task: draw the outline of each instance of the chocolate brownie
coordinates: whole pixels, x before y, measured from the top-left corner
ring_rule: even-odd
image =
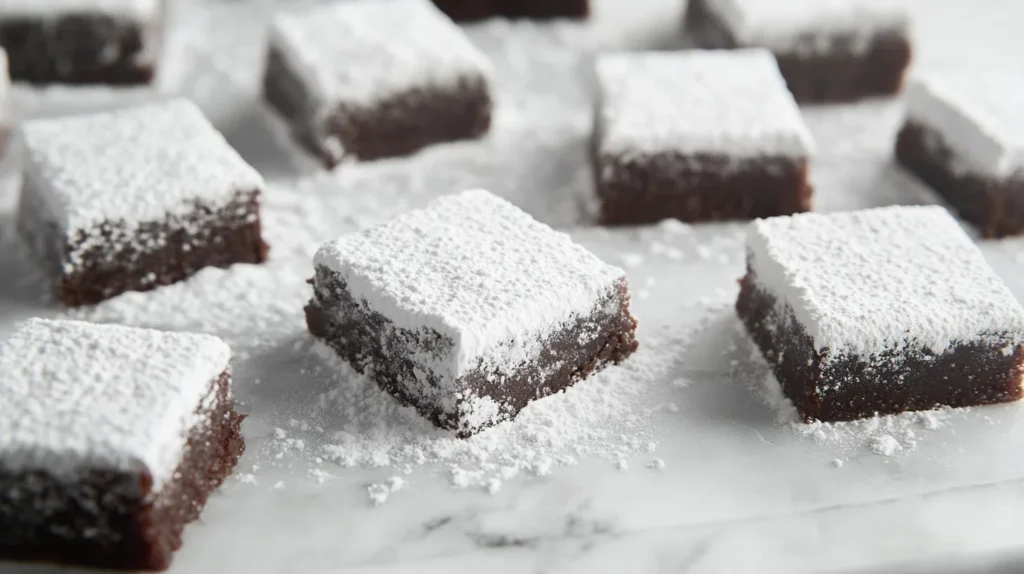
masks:
[[[748,271],[742,282],[736,311],[773,370],[785,395],[792,401],[804,420],[838,421],[945,406],[960,407],[1020,400],[1024,363],[1024,310],[951,215],[940,206],[904,206],[834,214],[804,214],[756,221],[751,225],[747,243]]]
[[[427,0],[355,0],[280,14],[273,22],[264,81],[264,99],[288,121],[298,140],[331,168],[346,160],[368,160],[409,154],[431,144],[482,137],[489,129],[491,118],[490,64],[462,30]]]
[[[89,305],[130,290],[148,290],[184,279],[205,267],[264,262],[268,250],[261,238],[259,203],[264,184],[260,175],[247,164],[190,101],[173,100],[96,114],[30,121],[22,129],[26,151],[24,180],[18,220],[19,230],[54,278],[57,298],[67,306]]]
[[[150,82],[154,75],[163,35],[164,0],[47,0],[6,0],[0,7],[0,46],[9,53],[11,75],[14,80],[37,84],[138,84]]]
[[[637,348],[634,319],[630,316],[628,286],[624,271],[608,265],[568,238],[486,191],[474,190],[446,197],[382,225],[328,243],[315,254],[314,296],[305,310],[309,329],[355,368],[372,376],[379,386],[439,426],[465,437],[512,418],[532,401],[563,390],[609,364],[621,362]]]
[[[601,223],[608,225],[652,223],[669,217],[691,222],[762,217],[808,211],[813,191],[807,180],[807,166],[814,144],[794,101],[785,86],[772,55],[763,49],[726,51],[702,51],[611,54],[598,57],[596,68],[600,92],[594,140],[595,166]]]
[[[763,46],[774,53],[790,90],[799,102],[840,102],[899,92],[912,56],[912,47],[907,14],[901,8],[858,0],[785,0],[774,2],[755,0],[690,0],[685,18],[685,28],[697,45],[704,48],[725,49]]]
[[[433,0],[438,7],[455,21],[474,21],[495,17],[541,19],[566,18],[582,19],[589,15],[589,0]]]
[[[199,517],[208,497],[232,471],[245,446],[239,428],[243,417],[234,410],[229,366],[230,348],[217,337],[69,321],[33,319],[22,324],[0,347],[0,507],[0,560],[31,561],[124,570],[163,570],[169,566],[173,552],[181,546],[183,526]]]
[[[1024,234],[1024,110],[1021,106],[1018,81],[1003,72],[972,72],[936,73],[913,80],[908,87],[906,121],[899,133],[896,145],[896,157],[899,163],[922,179],[947,201],[963,219],[977,226],[986,238]]]

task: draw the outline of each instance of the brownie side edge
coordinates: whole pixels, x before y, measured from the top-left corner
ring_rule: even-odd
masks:
[[[196,409],[206,420],[191,430],[183,456],[170,481],[155,496],[151,491],[153,485],[150,473],[105,469],[88,469],[71,479],[36,470],[9,471],[0,466],[0,560],[42,562],[107,569],[161,571],[170,565],[173,552],[181,545],[181,533],[186,524],[197,518],[210,493],[231,473],[245,446],[238,427],[243,417],[235,412],[230,395],[230,374],[226,371],[210,383],[217,394],[217,400],[210,410]]]
[[[67,84],[94,84],[127,85],[150,83],[154,77],[157,58],[161,50],[163,8],[153,21],[139,21],[83,12],[56,17],[34,18],[0,18],[0,45],[8,54],[11,80],[39,85],[58,83]]]
[[[611,300],[600,302],[591,316],[579,318],[574,325],[554,333],[543,343],[541,355],[532,362],[509,371],[479,368],[459,378],[455,383],[459,390],[442,388],[441,383],[433,373],[423,373],[408,354],[409,342],[417,346],[417,351],[441,354],[452,351],[452,341],[429,329],[413,331],[395,328],[393,323],[350,296],[343,281],[328,270],[319,267],[314,280],[314,296],[305,309],[310,333],[322,340],[359,372],[369,374],[381,388],[405,404],[413,407],[436,426],[454,431],[462,439],[499,422],[512,418],[531,401],[561,391],[610,363],[619,363],[637,349],[635,334],[636,322],[629,313],[627,288],[624,281],[617,284]],[[479,426],[467,426],[456,393],[489,398],[500,406],[500,415],[494,420]],[[426,381],[417,392],[406,383],[417,380],[417,370]]]
[[[958,159],[952,149],[939,132],[909,118],[899,131],[895,148],[895,156],[899,164],[922,180],[952,206],[964,220],[977,226],[985,238],[1000,238],[1024,233],[1024,174],[1018,174],[1002,180],[970,174],[956,168]]]
[[[260,190],[239,191],[225,207],[212,209],[204,205],[196,205],[191,213],[182,217],[169,217],[165,220],[141,223],[137,228],[129,229],[122,223],[105,223],[83,236],[69,237],[53,220],[38,194],[26,180],[19,209],[19,231],[56,280],[55,291],[59,301],[69,307],[94,304],[127,291],[145,291],[186,279],[205,267],[226,267],[236,263],[263,263],[270,249],[262,239],[260,213]]]
[[[771,368],[786,397],[791,400],[805,422],[816,420],[827,422],[853,420],[877,415],[934,409],[941,406],[964,407],[1015,401],[1022,398],[1021,378],[1024,374],[1024,345],[1016,345],[1011,353],[1006,353],[1010,340],[987,342],[980,341],[960,343],[941,353],[933,353],[924,349],[896,350],[868,358],[854,355],[831,356],[828,350],[816,351],[813,341],[788,307],[781,311],[777,298],[757,284],[756,276],[750,270],[743,279],[735,310]]]
[[[685,155],[669,153],[649,155],[632,154],[628,156],[596,152],[595,173],[600,211],[599,222],[604,225],[624,225],[654,223],[670,217],[689,222],[740,220],[791,214],[810,211],[813,189],[808,180],[808,161],[802,158],[771,157],[743,160],[714,155]]]
[[[383,98],[371,105],[357,107],[341,102],[320,102],[292,69],[278,49],[272,46],[268,52],[263,84],[264,99],[285,118],[299,143],[317,156],[326,167],[333,168],[347,159],[370,160],[408,155],[430,145],[483,137],[490,129],[493,105],[489,80],[482,74],[464,74],[452,85],[413,89]],[[323,109],[332,110],[325,115]]]

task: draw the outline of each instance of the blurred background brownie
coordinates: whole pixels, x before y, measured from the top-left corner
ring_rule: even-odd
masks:
[[[264,262],[268,249],[261,236],[260,197],[265,185],[261,176],[239,156],[192,102],[180,99],[100,113],[29,121],[22,126],[26,162],[17,224],[21,233],[54,280],[57,299],[69,306],[92,304],[127,291],[144,291],[185,279],[205,267]]]
[[[13,80],[35,84],[137,84],[150,82],[154,76],[162,42],[164,23],[164,0],[107,0],[100,2],[93,0],[6,0],[0,4],[0,46],[7,51],[10,62],[10,74]]]
[[[367,160],[406,155],[432,144],[481,137],[490,129],[492,105],[489,61],[459,27],[427,0],[355,0],[282,13],[273,21],[264,84],[264,99],[288,121],[300,142],[319,156],[328,168],[346,160]]]
[[[605,225],[642,224],[673,218],[688,222],[758,218],[810,210],[812,189],[807,179],[808,162],[813,149],[813,140],[770,52],[760,49],[741,50],[632,53],[602,55],[597,62],[599,97],[594,142],[599,218]]]
[[[850,101],[870,96],[895,94],[900,91],[905,71],[911,61],[912,49],[908,16],[902,8],[857,0],[780,0],[769,2],[761,0],[690,0],[685,18],[685,28],[697,45],[704,48],[728,49],[747,47],[764,47],[776,54],[782,74],[795,98],[801,102],[833,102]]]
[[[907,95],[907,117],[896,142],[896,157],[898,162],[930,186],[952,206],[963,219],[977,226],[985,237],[993,238],[1024,233],[1024,102],[1021,98],[1020,76],[1008,71],[974,71],[962,70],[933,73],[911,80]]]
[[[495,17],[543,19],[562,18],[586,18],[589,14],[589,0],[433,0],[435,4],[451,18],[457,21],[472,21]]]

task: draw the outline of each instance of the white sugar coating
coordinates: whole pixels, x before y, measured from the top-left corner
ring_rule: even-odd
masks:
[[[272,23],[270,42],[281,54],[290,68],[300,76],[306,87],[323,107],[338,103],[368,107],[383,99],[413,89],[454,86],[464,77],[491,73],[489,61],[470,41],[464,32],[428,0],[354,0],[349,2],[335,2],[316,8],[308,7],[279,14]]]
[[[0,344],[0,465],[9,469],[42,469],[61,477],[80,470],[111,467],[127,471],[149,470],[156,489],[170,479],[183,454],[190,429],[203,422],[203,414],[196,415],[197,406],[211,407],[216,398],[212,382],[229,367],[230,349],[221,339],[208,335],[169,332],[81,322],[32,319],[20,325],[9,339]]]
[[[146,19],[156,16],[160,10],[160,0],[0,0],[0,20],[13,17],[41,17],[60,16],[68,14],[83,15],[91,15],[95,14],[133,19]]]
[[[838,35],[864,40],[881,33],[905,32],[909,25],[909,16],[904,8],[878,2],[866,2],[862,0],[705,0],[708,7],[723,23],[741,46],[761,46],[783,53],[815,48],[814,43],[807,45],[808,38],[821,42]],[[865,42],[855,43],[850,46],[855,49],[868,47]]]
[[[1024,170],[1024,84],[1020,76],[1002,71],[964,71],[936,72],[913,78],[907,87],[907,113],[909,118],[937,132],[944,142],[955,154],[958,167],[983,176],[1004,177]]]
[[[813,150],[812,138],[771,54],[762,48],[730,51],[692,51],[607,54],[598,57],[596,68],[601,93],[600,116],[600,152],[612,154],[664,153],[699,154],[719,154],[731,157],[752,158],[764,156],[806,158]]]
[[[450,355],[417,358],[447,385],[453,385],[456,378],[479,366],[481,361],[494,367],[515,368],[537,357],[544,336],[565,328],[568,322],[591,315],[600,303],[612,297],[619,281],[624,281],[625,271],[607,264],[568,237],[539,222],[505,200],[483,190],[472,190],[440,198],[427,207],[401,216],[385,224],[352,234],[323,246],[315,256],[315,264],[335,271],[346,283],[350,294],[403,329],[429,328],[452,340],[454,347]]]
[[[76,231],[88,232],[104,221],[122,222],[130,229],[143,222],[162,221],[169,215],[186,215],[193,212],[197,202],[213,209],[222,208],[236,198],[236,194],[264,188],[263,179],[227,142],[193,103],[182,98],[106,112],[25,122],[21,129],[26,152],[25,176],[42,196],[57,224],[70,234]]]
[[[832,214],[800,214],[755,221],[750,226],[747,244],[748,262],[759,286],[778,298],[778,304],[788,306],[813,340],[817,350],[828,348],[833,356],[844,353],[868,355],[905,347],[926,348],[938,354],[957,342],[996,340],[1004,336],[1019,343],[1024,336],[1024,310],[956,221],[944,208],[937,206],[900,206]]]

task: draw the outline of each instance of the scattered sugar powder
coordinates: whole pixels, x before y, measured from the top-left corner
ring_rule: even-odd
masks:
[[[314,412],[315,426],[324,429],[317,437],[319,457],[345,467],[416,467],[428,465],[446,468],[451,485],[458,489],[479,489],[496,493],[504,482],[521,474],[545,476],[557,467],[574,466],[581,457],[595,457],[618,462],[623,470],[627,456],[643,451],[652,452],[657,448],[648,416],[657,406],[646,407],[642,396],[648,385],[671,366],[672,354],[664,352],[667,345],[680,345],[680,336],[668,329],[645,335],[645,343],[630,360],[591,377],[561,393],[532,403],[515,418],[467,439],[457,439],[449,432],[441,430],[379,389],[369,377],[355,372],[326,346],[316,343],[312,350],[320,364],[311,368],[313,375],[324,375],[333,382],[320,396]],[[388,496],[376,487],[371,493],[372,500]]]

